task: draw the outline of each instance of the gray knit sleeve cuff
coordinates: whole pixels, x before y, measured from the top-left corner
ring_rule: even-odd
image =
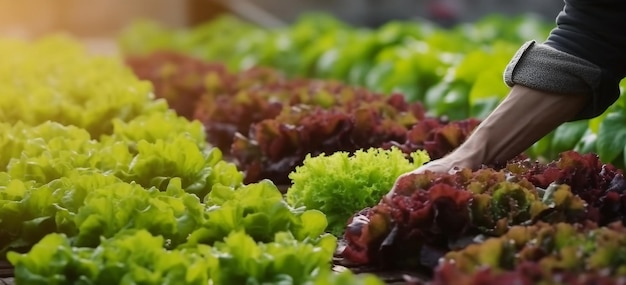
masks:
[[[520,48],[508,64],[504,72],[504,81],[510,87],[516,84],[522,85],[531,88],[548,92],[569,95],[580,95],[589,96],[591,105],[588,109],[583,111],[576,119],[596,116],[609,106],[595,106],[597,102],[596,97],[601,85],[602,70],[596,65],[588,61],[553,48],[547,45],[529,41]]]

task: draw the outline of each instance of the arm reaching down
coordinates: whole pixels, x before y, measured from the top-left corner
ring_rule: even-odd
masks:
[[[521,153],[542,137],[564,122],[571,120],[582,110],[588,101],[588,97],[580,95],[565,95],[547,92],[529,88],[521,85],[515,85],[502,103],[479,125],[465,142],[447,156],[424,165],[413,171],[401,175],[397,181],[414,174],[427,171],[440,172],[452,172],[456,168],[478,168],[483,164],[503,162]],[[389,198],[393,193],[394,188],[388,194]]]
[[[586,104],[587,97],[579,95],[565,95],[547,92],[529,88],[521,85],[515,85],[502,103],[481,123],[467,140],[454,151],[445,157],[427,164],[410,173],[418,173],[428,170],[438,172],[447,172],[452,170],[456,167],[461,168],[465,167],[474,169],[485,163],[496,163],[503,162],[521,153],[542,137],[561,124],[574,118]]]
[[[511,61],[504,72],[504,81],[511,89],[504,101],[476,128],[471,136],[460,146],[447,156],[429,163],[411,172],[401,175],[396,182],[406,176],[427,171],[440,172],[450,172],[457,168],[478,168],[483,164],[502,163],[521,153],[541,138],[564,122],[597,117],[619,98],[619,83],[626,75],[626,34],[624,30],[626,26],[626,2],[621,0],[565,0],[564,8],[557,18],[557,26],[550,34],[545,43],[528,42],[521,47]],[[392,196],[394,188],[386,196]]]

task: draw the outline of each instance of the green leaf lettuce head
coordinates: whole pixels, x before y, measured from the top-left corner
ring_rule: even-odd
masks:
[[[134,158],[129,167],[129,177],[124,180],[134,181],[146,187],[152,186],[163,189],[171,177],[181,177],[183,183],[183,187],[190,187],[197,192],[202,191],[206,185],[206,178],[210,173],[210,168],[205,166],[212,163],[211,158],[216,157],[205,157],[204,153],[198,148],[196,144],[184,137],[179,137],[168,143],[162,140],[158,140],[153,143],[143,140],[138,142],[137,147],[138,153]],[[215,156],[222,156],[219,153]]]
[[[365,151],[359,150],[352,155],[345,152],[337,152],[327,156],[323,154],[315,157],[307,156],[302,165],[289,175],[293,183],[286,195],[288,203],[293,206],[320,210],[327,216],[330,232],[336,235],[340,235],[351,215],[364,208],[374,206],[391,188],[396,179],[402,174],[413,170],[422,165],[429,160],[428,155],[420,150],[412,154],[412,163],[397,147],[387,150],[372,148]]]
[[[101,238],[109,238],[126,229],[142,229],[165,238],[168,247],[173,248],[186,241],[190,234],[204,224],[206,217],[205,208],[196,195],[183,191],[180,178],[171,179],[165,190],[161,191],[155,188],[146,189],[137,184],[124,182],[115,176],[98,173],[73,174],[37,187],[31,182],[24,182],[18,179],[12,179],[5,173],[0,173],[0,238],[0,257],[8,250],[27,250],[48,234],[55,232],[63,233],[72,239],[73,245],[97,247]]]
[[[14,124],[0,123],[0,171],[4,171],[8,170],[12,159],[23,160],[40,156],[50,156],[50,152],[68,151],[82,153],[93,151],[95,144],[88,132],[83,129],[73,126],[65,126],[55,122],[48,122],[35,126],[30,126],[20,121]],[[16,177],[24,177],[19,175]]]
[[[328,268],[331,261],[336,244],[336,238],[331,235],[324,235],[315,242],[299,242],[288,232],[277,233],[272,243],[258,243],[242,231],[230,233],[224,241],[214,244],[215,252],[219,265],[211,270],[211,276],[215,284],[303,284],[307,281],[312,279],[321,271]]]
[[[285,231],[291,232],[297,240],[301,241],[318,238],[326,230],[327,223],[325,215],[316,210],[305,210],[301,208],[293,208],[284,201],[281,193],[271,181],[265,180],[258,183],[249,184],[238,188],[216,185],[204,200],[207,207],[207,221],[190,235],[188,245],[200,243],[212,245],[216,242],[222,240],[233,231],[243,231],[256,241],[263,242],[272,241],[277,233]]]
[[[113,134],[109,139],[120,141],[126,141],[136,150],[136,143],[142,140],[144,140],[150,143],[154,143],[158,140],[162,140],[167,142],[171,142],[176,139],[179,135],[183,134],[189,139],[196,142],[199,148],[206,148],[206,138],[202,124],[198,121],[189,121],[183,117],[178,116],[172,109],[165,112],[152,113],[139,116],[129,121],[124,121],[116,118],[113,122]]]
[[[70,240],[64,235],[55,233],[47,236],[28,253],[23,255],[13,252],[9,253],[8,258],[15,267],[15,274],[16,282],[20,284],[160,284],[208,284],[208,269],[216,260],[206,257],[210,255],[210,248],[206,246],[201,246],[192,251],[167,250],[163,248],[165,241],[163,237],[153,236],[145,230],[127,230],[120,233],[113,238],[104,240],[97,248],[90,248],[72,247]]]
[[[0,129],[3,133],[0,137],[0,171],[7,171],[13,179],[31,180],[43,185],[57,179],[77,173],[89,173],[98,172],[112,174],[127,182],[136,182],[147,188],[154,186],[164,191],[171,179],[177,177],[181,179],[184,189],[203,198],[216,183],[235,187],[241,184],[243,177],[234,164],[223,161],[221,151],[216,148],[208,147],[204,141],[204,134],[200,124],[190,122],[171,113],[162,113],[160,119],[158,114],[142,116],[127,123],[118,120],[114,122],[115,130],[113,135],[104,137],[100,140],[93,139],[86,130],[72,126],[67,126],[54,122],[47,122],[33,127],[20,123],[14,125],[0,124]]]
[[[75,215],[74,220],[78,232],[75,242],[77,246],[97,246],[100,237],[112,237],[124,229],[144,229],[156,235],[160,235],[166,238],[170,247],[174,247],[186,241],[189,234],[203,223],[205,218],[203,208],[198,198],[194,194],[185,193],[181,186],[180,178],[174,178],[169,183],[166,191],[162,192],[155,188],[145,189],[137,184],[131,184],[123,182],[112,184],[93,190],[86,195],[83,206],[79,208]]]

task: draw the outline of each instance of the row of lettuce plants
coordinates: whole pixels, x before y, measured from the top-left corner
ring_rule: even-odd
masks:
[[[18,284],[321,284],[383,284],[374,276],[356,276],[348,272],[337,274],[330,271],[337,238],[325,232],[328,220],[321,211],[290,206],[275,184],[268,180],[244,184],[242,172],[232,163],[225,160],[220,149],[207,143],[203,124],[177,115],[164,100],[155,98],[151,83],[140,79],[118,58],[91,56],[76,41],[62,37],[51,37],[32,42],[0,40],[0,81],[0,130],[0,258],[13,264],[15,280]]]
[[[404,95],[408,102],[421,101],[430,116],[444,116],[451,120],[485,117],[507,93],[508,89],[502,81],[502,71],[519,46],[527,40],[543,41],[554,24],[530,15],[510,16],[490,15],[472,23],[464,23],[452,28],[442,28],[425,21],[392,21],[372,30],[350,26],[327,14],[309,14],[301,17],[295,22],[282,28],[264,29],[230,16],[222,17],[190,29],[171,29],[150,21],[136,21],[119,35],[119,45],[126,56],[145,55],[155,51],[166,50],[180,52],[205,60],[223,62],[231,71],[243,71],[256,66],[272,67],[292,77],[335,79],[350,85],[363,86],[373,91],[388,94],[398,93]],[[623,95],[618,104],[604,113],[600,118],[569,123],[561,126],[527,151],[530,156],[548,161],[558,158],[559,153],[568,150],[598,153],[603,160],[622,167],[626,165],[624,156],[625,140],[614,140],[626,136],[621,126],[626,120]]]

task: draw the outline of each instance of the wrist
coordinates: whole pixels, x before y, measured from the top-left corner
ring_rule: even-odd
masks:
[[[483,163],[487,163],[486,159],[486,152],[485,147],[480,145],[476,145],[475,141],[469,141],[463,144],[458,148],[442,159],[447,160],[448,164],[453,167],[464,168],[469,168],[473,170],[478,169]]]
[[[574,117],[582,108],[587,100],[584,96],[554,94],[517,85],[511,89],[509,95],[473,132],[463,144],[449,155],[448,161],[460,167],[469,167],[473,169],[479,168],[483,164],[494,164],[503,163],[525,151],[528,147],[562,123]]]

